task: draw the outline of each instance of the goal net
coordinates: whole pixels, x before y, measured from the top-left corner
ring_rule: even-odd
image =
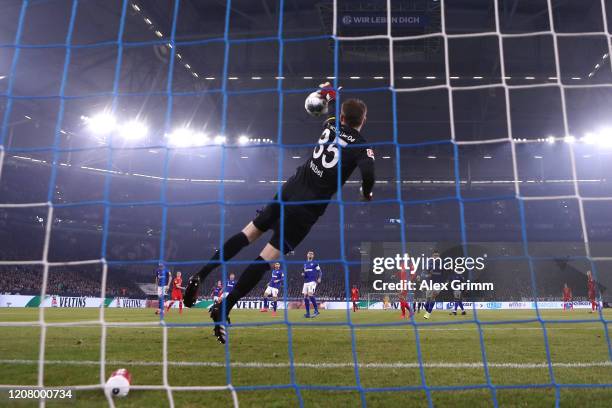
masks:
[[[272,391],[304,407],[315,392],[351,393],[362,406],[375,405],[391,394],[413,393],[433,407],[436,393],[453,390],[482,392],[497,407],[500,393],[510,390],[552,390],[557,407],[564,391],[595,388],[609,390],[612,381],[556,376],[561,363],[553,358],[560,339],[552,330],[569,321],[545,316],[541,302],[559,301],[565,276],[586,288],[586,271],[591,271],[599,293],[594,318],[573,317],[571,324],[597,324],[598,358],[579,367],[609,367],[612,356],[608,322],[601,308],[609,270],[610,164],[609,92],[612,83],[609,2],[507,1],[322,1],[304,11],[297,2],[280,0],[255,3],[232,0],[217,2],[125,0],[111,2],[75,0],[41,2],[25,0],[0,4],[0,87],[0,224],[2,244],[0,278],[24,292],[35,290],[28,305],[39,306],[35,319],[0,312],[1,337],[18,339],[27,334],[27,346],[13,357],[0,357],[4,373],[24,369],[17,384],[7,375],[0,382],[1,389],[61,387],[98,395],[112,370],[137,367],[132,390],[152,392],[171,407],[216,393],[235,406]],[[301,308],[300,252],[281,257],[286,273],[278,321],[241,321],[230,327],[229,342],[211,357],[201,350],[214,345],[201,339],[213,329],[204,308],[199,322],[123,318],[112,312],[155,305],[155,300],[133,299],[130,293],[141,287],[152,293],[153,272],[160,263],[183,272],[183,282],[205,262],[210,253],[257,214],[314,149],[320,126],[303,112],[303,98],[327,80],[338,90],[340,101],[357,96],[368,102],[368,122],[363,131],[375,153],[378,177],[372,203],[358,201],[360,180],[352,177],[330,202],[327,214],[297,250],[316,249],[323,270],[335,270],[333,290],[326,299],[347,302],[341,321],[308,321],[309,326],[341,334],[344,347],[325,356],[302,341],[305,322],[292,320],[290,310]],[[473,303],[465,320],[430,322],[411,320],[380,323],[362,322],[350,312],[350,291],[362,264],[364,242],[393,241],[402,254],[411,252],[419,239],[424,252],[450,241],[467,257],[478,243],[489,249],[488,261],[506,272],[494,278],[508,290],[496,292],[491,308],[506,298],[528,306],[534,313],[523,320],[485,319]],[[496,382],[501,361],[492,361],[487,329],[522,323],[539,335],[530,339],[544,347],[537,363],[527,358],[514,368],[542,370],[538,381]],[[475,330],[469,362],[432,366],[424,349],[436,330]],[[373,327],[414,336],[392,346],[409,350],[415,361],[397,366],[360,357],[374,344],[384,344],[384,338],[362,333]],[[226,263],[205,284],[202,307],[210,307],[212,285],[245,268],[252,253]],[[479,381],[441,384],[427,370],[478,369]],[[412,381],[390,385],[370,380],[368,370],[410,368]],[[398,296],[362,287],[368,309],[397,308]],[[274,333],[282,330],[282,351],[267,345],[268,334],[260,336],[250,352],[242,347],[248,336],[232,342],[232,333]],[[85,317],[55,314],[52,308],[89,306],[98,301]],[[304,371],[334,369],[343,380],[327,384],[323,373],[314,382]],[[266,381],[261,369],[284,373],[282,382]],[[568,274],[548,276],[540,270],[547,263]],[[126,340],[126,332],[138,330],[144,344]],[[200,337],[186,340],[182,333],[199,329]],[[586,289],[574,296],[588,303]],[[239,308],[260,308],[245,301]],[[0,305],[15,308],[16,299]]]

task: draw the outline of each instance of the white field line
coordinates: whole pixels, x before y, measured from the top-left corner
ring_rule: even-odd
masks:
[[[234,387],[231,385],[219,386],[175,386],[153,385],[131,385],[130,390],[161,390],[165,391],[170,388],[173,391],[221,391],[228,390],[232,391],[232,395],[234,395]],[[42,387],[30,385],[4,384],[0,384],[0,389],[42,389],[49,390],[58,389],[63,390],[67,389],[74,390],[95,390],[104,389],[104,384],[76,385],[52,386],[44,386]]]
[[[483,368],[483,362],[434,362],[422,364],[424,368],[458,369],[476,369]],[[549,364],[545,362],[537,363],[493,363],[489,362],[487,367],[496,368],[523,369],[547,369]],[[556,362],[551,365],[556,368],[577,368],[612,367],[612,361],[595,361],[593,362],[574,362],[566,363]],[[376,363],[360,363],[358,368],[393,369],[414,369],[420,367],[418,363]],[[205,361],[167,361],[168,366],[189,367],[205,367],[222,368],[226,367],[225,362]],[[262,362],[231,362],[231,367],[242,368],[288,368],[292,365],[287,362],[274,363]],[[354,368],[353,362],[340,363],[325,363],[294,363],[293,366],[299,368],[329,369],[340,368]],[[95,366],[100,365],[100,361],[90,360],[45,360],[44,365],[51,365]],[[163,362],[159,361],[106,361],[105,365],[122,366],[163,366]],[[0,359],[0,364],[29,365],[37,365],[39,360],[13,359]]]

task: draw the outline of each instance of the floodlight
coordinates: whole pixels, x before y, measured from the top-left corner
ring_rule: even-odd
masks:
[[[106,134],[112,132],[116,127],[116,121],[115,117],[108,113],[100,113],[90,118],[85,118],[89,129],[96,134]]]
[[[148,132],[148,128],[142,123],[136,120],[133,120],[119,126],[119,132],[120,136],[126,139],[133,140],[143,139],[147,136]]]
[[[583,142],[587,144],[594,144],[596,143],[598,138],[595,134],[591,132],[587,132],[583,138],[582,139]]]
[[[175,147],[187,147],[193,145],[194,136],[194,132],[187,128],[180,128],[175,130],[171,133],[167,135],[168,144]]]
[[[197,132],[193,135],[192,140],[192,146],[202,146],[207,144],[209,140],[208,136],[205,133],[201,132]]]
[[[601,129],[596,136],[596,143],[601,146],[604,147],[612,147],[612,128],[607,127]]]

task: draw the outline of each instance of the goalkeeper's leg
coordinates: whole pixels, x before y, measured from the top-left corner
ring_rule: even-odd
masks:
[[[284,222],[277,223],[280,209],[278,205],[268,205],[250,225],[258,232],[257,238],[264,231],[270,228],[274,228],[274,233],[269,242],[264,248],[255,262],[249,265],[242,274],[231,293],[226,297],[223,303],[213,306],[210,313],[211,317],[215,323],[214,333],[220,343],[226,343],[226,333],[224,327],[220,324],[224,319],[229,323],[229,314],[236,303],[256,286],[270,268],[270,262],[279,260],[281,254],[280,247],[286,255],[293,250],[306,236],[318,219],[318,215],[301,206],[288,206],[285,210]],[[282,234],[284,238],[284,243],[280,243]],[[280,232],[284,228],[284,234]]]
[[[191,277],[185,290],[184,299],[184,303],[186,307],[192,307],[197,300],[199,287],[201,282],[217,267],[223,262],[231,259],[241,251],[245,247],[260,237],[264,233],[251,222],[239,233],[234,235],[225,242],[223,246],[223,260],[220,259],[221,255],[218,249],[208,263],[196,274]]]
[[[198,288],[201,282],[217,267],[223,262],[231,259],[245,247],[260,237],[266,231],[278,225],[280,213],[280,207],[277,195],[273,198],[273,202],[267,205],[263,210],[259,212],[257,217],[251,222],[239,233],[230,238],[224,243],[223,250],[223,259],[221,260],[220,252],[216,251],[212,258],[196,275],[192,276],[185,291],[184,302],[186,307],[190,307],[194,305],[197,298]],[[286,209],[286,214],[290,211]]]
[[[212,320],[216,323],[220,323],[224,320],[229,321],[228,317],[231,310],[239,300],[251,291],[263,277],[270,268],[269,262],[279,258],[280,251],[268,243],[258,258],[244,270],[234,288],[224,300],[222,303],[215,304],[211,309],[210,314]],[[224,344],[226,341],[226,332],[224,326],[220,324],[216,324],[214,328],[214,334],[220,343]]]

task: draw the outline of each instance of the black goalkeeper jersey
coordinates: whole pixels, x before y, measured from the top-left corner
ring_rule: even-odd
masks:
[[[341,161],[341,171],[340,186],[344,185],[355,169],[359,166],[362,176],[362,187],[364,195],[368,196],[371,192],[375,181],[374,170],[374,152],[357,130],[346,126],[341,126],[340,132],[336,132],[335,118],[331,117],[324,123],[323,131],[317,146],[313,150],[310,158],[296,170],[295,174],[287,180],[282,190],[282,201],[306,201],[329,200],[338,191],[338,168]],[[305,204],[304,206],[319,216],[324,213],[328,203]],[[331,110],[334,105],[330,105]]]

